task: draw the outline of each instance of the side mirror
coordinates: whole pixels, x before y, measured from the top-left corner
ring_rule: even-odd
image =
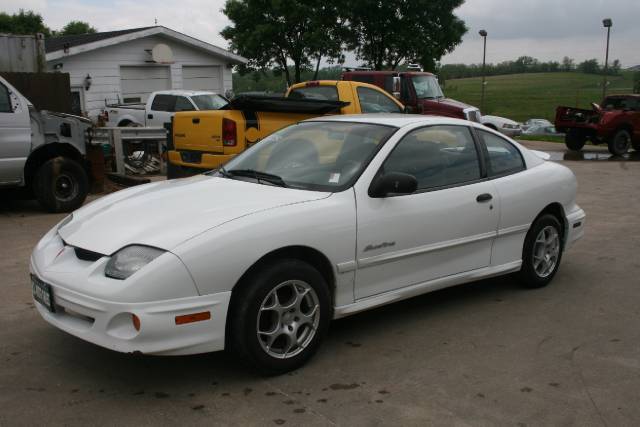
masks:
[[[371,185],[368,193],[371,198],[381,198],[386,197],[391,194],[396,194],[400,195],[405,194],[411,194],[417,190],[417,180],[413,175],[397,172],[390,172],[376,178]]]

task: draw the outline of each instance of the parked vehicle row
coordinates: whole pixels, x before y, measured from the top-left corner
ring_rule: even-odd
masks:
[[[576,203],[576,179],[570,170],[477,123],[434,116],[367,114],[324,116],[294,124],[276,132],[234,158],[217,171],[186,179],[157,182],[113,193],[79,209],[49,231],[36,246],[31,259],[32,284],[37,310],[50,324],[90,342],[117,351],[167,355],[190,354],[228,349],[260,372],[272,374],[287,372],[304,364],[319,348],[331,320],[434,290],[488,277],[517,272],[525,287],[547,286],[557,272],[563,253],[583,234],[585,215]],[[299,87],[313,94],[336,86]],[[349,88],[371,89],[360,83]]]
[[[85,157],[89,134],[92,124],[90,120],[82,117],[46,111],[36,111],[32,104],[16,89],[0,76],[0,188],[12,188],[22,190],[25,194],[36,198],[43,208],[51,212],[69,212],[81,206],[89,190],[89,183],[87,163]]]

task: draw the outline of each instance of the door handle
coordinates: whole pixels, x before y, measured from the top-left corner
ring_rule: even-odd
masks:
[[[488,193],[484,193],[479,195],[478,195],[476,199],[477,202],[480,203],[486,202],[492,200],[492,195]]]
[[[195,117],[197,118],[192,118],[192,123],[195,124],[199,124],[200,122],[200,118],[199,118]]]
[[[148,114],[147,117],[149,119],[153,119],[153,114]]]

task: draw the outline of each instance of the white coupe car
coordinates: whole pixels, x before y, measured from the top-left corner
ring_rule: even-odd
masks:
[[[81,208],[50,230],[37,245],[31,257],[32,288],[38,310],[47,322],[82,339],[116,351],[164,355],[190,354],[229,349],[262,372],[280,373],[299,367],[317,350],[331,320],[438,289],[503,274],[517,273],[525,286],[538,288],[549,283],[557,272],[564,251],[584,233],[585,215],[576,203],[576,178],[568,168],[545,160],[515,142],[479,124],[462,120],[414,115],[359,115],[326,117],[305,121],[277,132],[233,159],[221,170],[190,178],[148,184],[113,193]]]

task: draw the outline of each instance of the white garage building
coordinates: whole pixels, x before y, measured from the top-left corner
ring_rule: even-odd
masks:
[[[162,26],[149,27],[82,35],[47,38],[45,43],[47,70],[70,73],[73,109],[75,113],[79,113],[95,118],[107,103],[126,102],[145,102],[150,93],[157,90],[176,89],[208,90],[223,94],[232,88],[232,69],[234,65],[246,63],[246,59],[221,48],[196,39]]]

